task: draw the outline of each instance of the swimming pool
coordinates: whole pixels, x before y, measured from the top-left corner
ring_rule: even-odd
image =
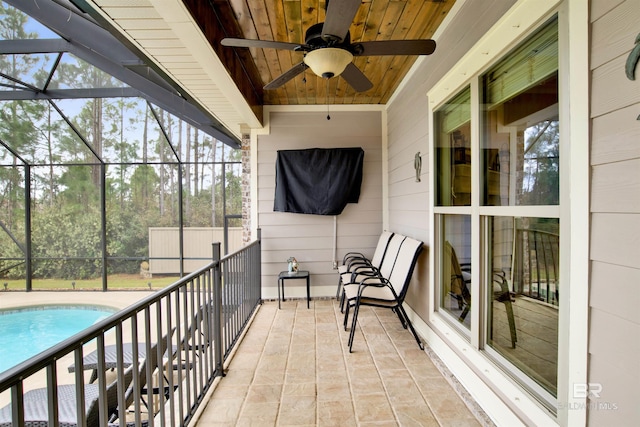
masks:
[[[28,359],[116,312],[117,309],[103,306],[87,305],[45,305],[41,306],[22,307],[0,310],[0,373]]]

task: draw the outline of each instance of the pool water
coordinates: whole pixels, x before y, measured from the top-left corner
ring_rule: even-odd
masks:
[[[26,307],[4,310],[0,310],[0,373],[30,358],[116,312],[118,310],[100,306],[72,305],[47,305],[35,307]]]

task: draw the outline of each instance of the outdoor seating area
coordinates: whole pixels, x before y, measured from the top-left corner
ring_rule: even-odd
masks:
[[[409,426],[640,426],[637,355],[640,344],[640,197],[640,17],[640,0],[393,0],[0,0],[0,248],[0,427],[66,427]]]
[[[159,372],[157,359],[158,345],[161,352],[166,352],[166,340],[150,344],[149,358],[144,357],[145,352],[144,347],[140,347],[140,352],[135,360],[141,361],[133,364],[131,358],[127,368],[118,369],[115,345],[105,345],[105,351],[113,354],[114,362],[104,364],[105,393],[106,408],[110,425],[120,425],[119,412],[119,407],[133,407],[135,398],[146,392],[147,382],[146,378],[155,378]],[[79,384],[74,383],[76,363],[73,354],[59,359],[57,372],[58,382],[57,390],[58,410],[58,419],[61,426],[77,426],[79,417],[85,420],[88,426],[100,424],[100,396],[102,385],[95,381],[98,375],[96,370],[94,380]],[[47,382],[44,375],[36,374],[26,379],[24,386],[25,390],[23,403],[25,426],[47,426],[49,413]],[[68,292],[44,292],[31,294],[29,302],[35,306],[50,304],[54,305],[72,302],[80,304],[95,304],[101,301],[101,293],[73,293],[71,299]],[[147,296],[149,292],[115,292],[111,294],[114,307],[123,308]],[[12,406],[6,398],[6,394],[0,394],[0,426],[7,427],[12,426]],[[24,306],[24,293],[11,292],[3,295],[2,308]],[[93,356],[85,356],[84,370],[88,371],[98,367],[97,351],[92,351]],[[84,413],[78,414],[78,396],[80,392],[79,385],[84,395]],[[125,419],[127,425],[135,425],[135,420],[131,411]],[[142,414],[139,425],[146,425],[146,415]],[[138,390],[134,390],[134,382],[139,385]],[[87,346],[95,347],[95,342]],[[91,357],[94,361],[92,367]],[[84,377],[83,372],[79,374]]]
[[[168,378],[177,367],[175,363],[178,351],[190,350],[185,347],[179,348],[173,345],[173,351],[168,351],[169,343],[174,341],[175,328],[155,342],[124,343],[101,346],[84,357],[79,364],[77,358],[68,368],[69,373],[76,373],[84,378],[84,371],[91,371],[89,382],[62,384],[57,385],[57,417],[60,426],[74,427],[86,422],[86,426],[98,426],[101,419],[107,419],[110,425],[120,425],[120,419],[128,426],[147,425],[149,418],[155,417],[170,398],[169,394],[177,388],[177,384]],[[49,405],[49,391],[46,386],[25,391],[23,396],[24,422],[26,426],[46,426],[54,414]],[[13,405],[10,403],[0,408],[0,427],[12,427]],[[82,392],[84,396],[84,414],[79,412],[79,398]],[[106,388],[102,391],[103,383],[107,383]]]
[[[159,343],[143,342],[124,342],[120,350],[116,344],[105,345],[103,349],[97,349],[84,356],[82,360],[82,369],[86,371],[90,370],[91,374],[89,382],[94,383],[98,377],[98,369],[113,370],[118,367],[119,361],[126,368],[134,364],[136,360],[145,359],[147,354],[157,359],[158,355],[156,351]],[[164,359],[172,361],[172,370],[183,369],[190,364],[188,355],[193,354],[194,359],[211,344],[209,339],[203,338],[204,332],[203,327],[210,319],[210,312],[204,304],[196,312],[193,316],[190,323],[185,330],[179,345],[172,345],[169,353],[166,341],[161,353]],[[186,352],[186,362],[181,360],[179,365],[176,359],[178,351]],[[71,374],[76,371],[76,362],[68,366],[68,370]],[[171,335],[176,332],[174,328]],[[167,340],[166,336],[163,341]]]
[[[198,426],[236,426],[240,425],[275,426],[315,425],[320,426],[390,425],[417,426],[493,426],[490,420],[479,408],[461,399],[457,391],[463,388],[451,375],[441,370],[443,364],[429,348],[422,352],[391,310],[362,306],[352,354],[347,344],[348,333],[343,331],[341,310],[338,301],[331,299],[313,299],[309,310],[304,299],[288,299],[279,310],[277,301],[267,301],[261,306],[225,370],[225,376],[220,379],[198,421]]]
[[[341,310],[344,314],[343,326],[347,329],[350,308],[353,308],[351,330],[348,342],[350,352],[353,345],[360,307],[366,305],[391,309],[398,317],[403,327],[411,331],[421,349],[425,348],[414,329],[402,305],[418,258],[423,248],[423,242],[398,234],[393,234],[386,231],[381,234],[373,257],[370,261],[363,254],[349,253],[344,257],[342,273],[339,268],[339,278],[338,293],[341,289],[340,302]]]
[[[38,388],[25,393],[24,398],[25,415],[24,419],[25,425],[47,425],[48,419],[48,397],[46,388]],[[77,426],[78,415],[77,410],[78,406],[76,388],[72,383],[57,386],[58,404],[58,418],[60,425],[69,426]],[[127,404],[132,404],[133,392],[131,383],[135,366],[131,365],[125,372],[121,380],[115,379],[107,386],[106,393],[107,408],[110,415],[109,421],[114,422],[118,417],[118,390],[125,390]],[[99,400],[100,393],[98,384],[86,384],[84,388],[84,404],[85,410],[84,419],[88,425],[99,425]],[[0,427],[11,427],[12,408],[10,404],[0,409]],[[139,373],[141,378],[146,370],[145,363],[141,363]]]

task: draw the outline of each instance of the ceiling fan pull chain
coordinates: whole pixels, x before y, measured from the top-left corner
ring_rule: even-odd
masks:
[[[307,84],[306,73],[307,67],[304,67],[302,72],[303,74],[303,76],[302,81],[305,86],[305,93],[307,93],[306,90],[306,82]],[[302,61],[304,64],[304,59],[306,56],[306,52],[304,52],[303,55],[303,61]]]
[[[329,78],[325,79],[326,83],[326,93],[327,111],[327,120],[330,120],[329,107]]]

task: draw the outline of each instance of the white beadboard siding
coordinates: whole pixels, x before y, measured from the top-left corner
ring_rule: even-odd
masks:
[[[615,1],[595,0],[591,4],[592,18],[592,44],[591,48],[592,86],[591,108],[592,122],[591,164],[592,168],[591,205],[591,265],[588,382],[602,384],[602,394],[598,402],[608,402],[616,406],[610,410],[589,410],[588,425],[640,425],[640,411],[637,404],[640,399],[640,367],[637,362],[640,349],[640,204],[640,122],[636,119],[640,113],[640,79],[628,80],[624,73],[625,62],[640,29],[640,0]]]
[[[114,25],[129,42],[136,46],[152,61],[172,78],[208,111],[225,125],[229,131],[240,138],[240,131],[243,126],[259,128],[261,124],[255,113],[243,99],[242,95],[233,82],[221,61],[217,58],[210,44],[198,26],[193,23],[189,11],[181,1],[170,0],[87,0],[92,7],[107,19],[112,20]]]
[[[262,275],[263,297],[268,298],[277,298],[277,274],[287,269],[286,259],[294,255],[300,264],[300,269],[311,271],[311,297],[335,296],[338,275],[332,267],[334,239],[334,216],[329,216],[286,213],[273,211],[275,187],[275,163],[278,150],[317,148],[362,147],[365,152],[361,194],[358,204],[348,204],[342,214],[337,217],[337,243],[336,258],[340,261],[346,251],[359,251],[372,255],[382,228],[382,109],[374,111],[331,111],[331,121],[326,120],[326,111],[271,111],[269,118],[269,135],[258,135],[258,225],[262,229],[263,247],[263,266]],[[286,296],[302,297],[306,295],[304,281],[286,281]]]

